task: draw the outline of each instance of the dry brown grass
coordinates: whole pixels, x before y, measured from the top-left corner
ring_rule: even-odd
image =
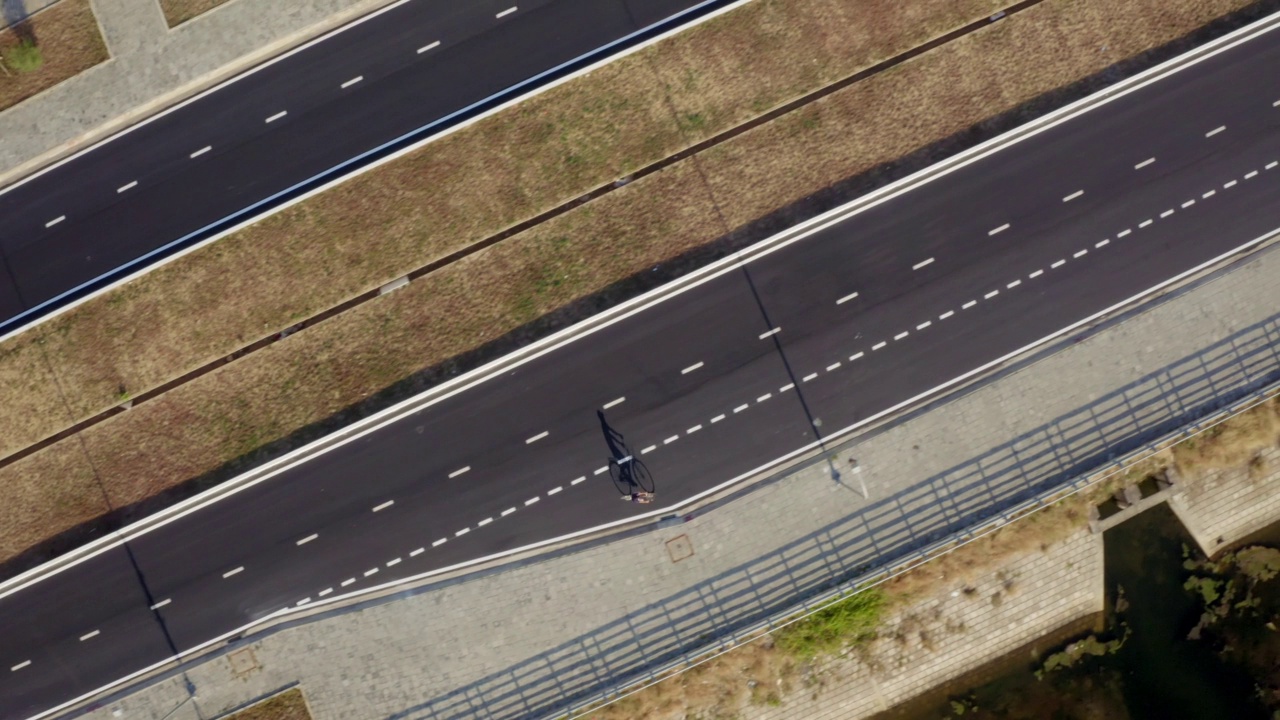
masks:
[[[10,107],[91,67],[108,59],[109,55],[88,0],[64,0],[49,8],[36,14],[28,22],[0,31],[0,56],[4,56],[22,42],[23,38],[33,38],[43,57],[43,66],[32,72],[20,73],[12,71],[0,72],[0,110]]]
[[[1280,398],[1274,398],[1248,412],[1239,414],[1208,430],[1204,433],[1181,443],[1173,449],[1172,456],[1180,470],[1193,476],[1212,471],[1253,465],[1259,456],[1260,451],[1280,446]]]
[[[225,3],[230,0],[159,0],[163,12],[169,27],[175,27],[180,24]]]
[[[1118,6],[1098,0],[1051,0],[1045,3],[680,163],[421,279],[406,288],[294,336],[81,433],[114,506],[134,503],[219,468],[255,448],[279,440],[419,370],[511,333],[535,318],[597,293],[637,271],[715,242],[729,228],[768,214],[835,182],[1010,109],[1030,98],[1088,75],[1116,59],[1165,42],[1243,4],[1240,0],[1138,0]],[[683,147],[691,130],[662,120],[662,44],[540,97],[352,183],[188,256],[37,330],[77,418],[115,403],[121,385],[133,394],[404,271],[404,266],[444,254],[653,158]],[[767,3],[744,6],[759,13],[744,37],[762,33],[778,21]],[[37,543],[47,535],[5,538],[8,548]],[[50,522],[45,533],[57,533],[77,521]],[[438,179],[426,190],[413,180],[424,176]],[[1108,53],[1080,49],[1109,43]],[[44,402],[57,403],[59,394],[50,388]],[[732,13],[717,23],[742,22]]]
[[[295,688],[226,717],[225,720],[308,720],[312,719],[301,690]]]

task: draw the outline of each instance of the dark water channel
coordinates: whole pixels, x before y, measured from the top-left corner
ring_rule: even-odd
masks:
[[[1266,720],[1270,716],[1254,696],[1254,683],[1246,673],[1222,662],[1208,644],[1187,640],[1187,632],[1195,625],[1200,613],[1199,601],[1182,588],[1188,573],[1182,568],[1184,546],[1194,548],[1194,541],[1166,505],[1160,504],[1105,532],[1105,570],[1109,608],[1115,608],[1117,587],[1123,588],[1128,607],[1120,616],[1132,632],[1118,652],[1097,662],[1118,671],[1122,679],[1120,687],[1129,716],[1137,720],[1253,720]]]
[[[1201,556],[1189,534],[1168,507],[1161,503],[1110,529],[1104,534],[1107,613],[1097,638],[1103,642],[1125,638],[1118,650],[1099,656],[1087,656],[1070,667],[1036,676],[1047,654],[1063,649],[1062,637],[1021,650],[919,700],[881,714],[877,720],[995,719],[1047,720],[1267,720],[1272,717],[1257,697],[1255,682],[1244,669],[1223,662],[1211,644],[1186,638],[1203,610],[1199,600],[1182,586],[1191,573],[1183,567],[1184,547]],[[1280,539],[1280,524],[1250,539],[1256,542]],[[1073,640],[1089,633],[1079,628],[1069,631]]]

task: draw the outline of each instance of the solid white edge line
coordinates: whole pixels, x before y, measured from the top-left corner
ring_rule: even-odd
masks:
[[[689,291],[761,257],[767,256],[825,229],[1036,136],[1280,28],[1280,11],[1074,102],[933,165],[767,238],[754,246],[688,274],[680,287],[661,286],[537,342],[521,351],[496,360],[425,393],[427,405],[433,405],[582,338],[587,337],[663,301]],[[221,485],[175,505],[132,527],[121,528],[60,558],[53,573],[63,571],[142,534],[149,533],[207,505],[239,493],[304,462],[341,447],[421,409],[424,397],[412,397],[333,434],[316,440]],[[751,1],[740,0],[618,53],[583,69],[580,74],[610,63]],[[0,599],[13,594],[51,574],[41,566],[0,583]],[[384,163],[467,126],[464,122],[380,161]],[[494,108],[494,112],[556,87],[560,83],[550,83]],[[41,718],[81,701],[79,697],[46,712]],[[112,687],[151,670],[146,668],[104,687]],[[303,196],[307,197],[351,178],[344,177]],[[0,341],[24,330],[23,326],[0,336]],[[1238,248],[1235,252],[1263,242],[1257,239]],[[264,218],[257,217],[240,225],[254,224]],[[374,163],[361,170],[366,171],[382,163]],[[152,668],[170,662],[163,659]],[[0,189],[0,194],[18,185]],[[289,203],[274,210],[280,213]]]
[[[1163,289],[1280,234],[1280,227],[1087,317],[961,375],[824,437],[823,442],[832,443],[843,442],[843,437],[943,390],[952,387],[1024,353],[1038,348],[1098,319],[1157,293]],[[811,442],[767,463],[751,469],[674,505],[656,509],[644,514],[621,519],[595,527],[393,581],[348,595],[342,595],[326,600],[325,605],[343,602],[353,596],[385,591],[407,583],[416,582],[574,539],[645,519],[655,519],[691,505],[749,478],[771,470],[780,464],[819,447],[819,442]],[[106,690],[128,682],[174,661],[196,654],[229,638],[247,633],[258,627],[290,614],[289,609],[282,609],[138,671],[126,677],[76,698],[29,720],[39,720]]]

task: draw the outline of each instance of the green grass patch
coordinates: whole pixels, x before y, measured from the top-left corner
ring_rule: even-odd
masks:
[[[4,61],[6,66],[13,71],[19,73],[28,73],[38,71],[44,64],[44,58],[41,49],[31,41],[23,39],[18,45],[11,48],[4,53]]]
[[[811,659],[818,656],[834,654],[847,647],[857,645],[875,637],[876,629],[880,626],[887,603],[883,591],[878,588],[872,588],[860,592],[789,625],[774,633],[777,647],[801,659]]]

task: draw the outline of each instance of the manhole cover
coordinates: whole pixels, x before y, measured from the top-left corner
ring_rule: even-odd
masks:
[[[239,677],[243,677],[248,674],[259,668],[259,664],[251,648],[244,648],[228,654],[227,658],[235,675]]]
[[[694,551],[691,542],[687,536],[682,534],[671,540],[666,543],[669,554],[673,562],[678,562],[694,555]]]

